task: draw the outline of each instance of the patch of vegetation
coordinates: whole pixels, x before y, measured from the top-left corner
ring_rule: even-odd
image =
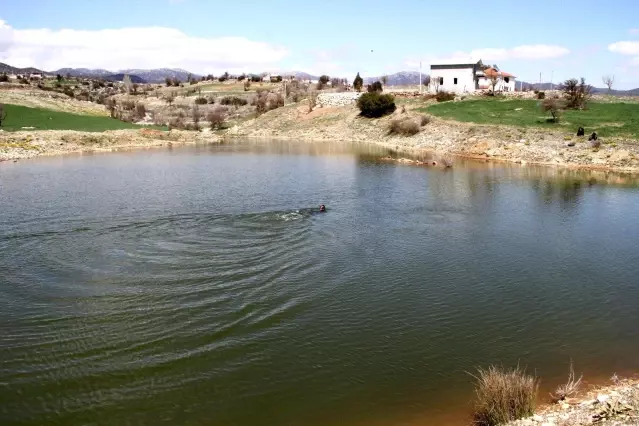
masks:
[[[381,93],[383,91],[383,87],[381,82],[380,81],[376,81],[373,83],[368,85],[367,87],[367,91],[370,92],[377,92]]]
[[[406,136],[411,136],[419,133],[420,129],[420,125],[414,120],[410,118],[400,119],[392,120],[390,126],[389,133],[394,134]]]
[[[227,96],[220,99],[220,103],[221,105],[242,106],[249,104],[248,103],[247,99],[237,96]]]
[[[435,104],[418,110],[440,117],[465,122],[471,122],[481,124],[510,125],[520,127],[542,127],[557,126],[553,123],[548,123],[540,108],[539,102],[535,100],[504,100],[489,98]],[[570,132],[575,131],[579,127],[583,127],[589,132],[596,131],[599,136],[627,136],[639,138],[639,104],[633,103],[608,103],[590,102],[588,110],[568,110],[563,113],[561,126],[570,126]]]
[[[451,101],[455,99],[455,94],[451,92],[443,91],[438,91],[435,97],[438,103],[439,102],[444,102]]]
[[[203,105],[208,103],[208,100],[205,98],[200,96],[194,99],[196,100],[194,101],[196,105]]]
[[[33,108],[22,106],[9,104],[5,104],[4,109],[6,112],[6,119],[3,123],[2,129],[6,131],[17,131],[22,130],[22,127],[32,127],[37,130],[74,130],[92,132],[100,132],[109,130],[128,129],[139,129],[140,126],[107,117],[99,116],[81,115],[39,108]]]
[[[368,92],[361,95],[357,102],[357,105],[360,110],[360,114],[365,117],[371,118],[375,118],[390,114],[396,110],[395,100],[393,96],[388,94],[381,94],[377,92]]]
[[[496,426],[521,418],[533,416],[535,407],[539,384],[538,380],[534,377],[526,374],[526,372],[518,367],[514,369],[506,369],[499,367],[492,366],[487,369],[478,368],[476,379],[476,400],[474,416],[474,424],[485,426]]]

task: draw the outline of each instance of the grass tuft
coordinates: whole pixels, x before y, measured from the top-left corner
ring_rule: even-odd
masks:
[[[538,380],[533,376],[527,374],[519,366],[513,369],[506,369],[502,367],[491,366],[487,369],[478,368],[476,377],[476,402],[474,416],[474,423],[478,425],[487,426],[499,425],[514,420],[533,415],[535,407],[539,384]]]

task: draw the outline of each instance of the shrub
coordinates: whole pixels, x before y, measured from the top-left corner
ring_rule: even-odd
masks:
[[[252,75],[250,80],[253,82],[261,82],[261,77],[257,75]]]
[[[238,76],[237,79],[238,81],[242,81],[246,79],[246,75],[244,74],[242,74]]]
[[[121,103],[123,109],[129,111],[133,110],[135,107],[136,106],[134,101],[128,100],[123,100]]]
[[[317,92],[313,91],[310,91],[308,94],[308,111],[310,114],[317,104]]]
[[[367,91],[370,92],[381,92],[383,91],[383,87],[381,82],[380,81],[376,81],[373,83],[368,85],[367,87]]]
[[[582,109],[586,108],[587,103],[590,99],[592,95],[592,87],[586,84],[583,76],[579,82],[577,79],[570,79],[565,81],[560,87],[564,95],[564,99],[566,100],[566,108],[571,109]]]
[[[388,94],[380,94],[377,92],[371,92],[362,94],[356,103],[362,116],[370,118],[382,117],[395,111],[396,107],[393,96]]]
[[[169,130],[174,129],[184,129],[185,127],[184,119],[182,117],[178,116],[179,117],[172,118],[169,122],[168,126]]]
[[[492,366],[487,369],[478,369],[476,380],[476,402],[474,416],[474,423],[483,426],[490,426],[503,424],[520,418],[533,416],[539,384],[535,377],[528,375],[518,367],[511,370]]]
[[[206,118],[210,123],[211,129],[215,130],[221,128],[225,120],[225,111],[221,108],[216,108],[207,114]]]
[[[200,97],[196,97],[194,102],[195,102],[196,105],[203,105],[208,103],[207,99],[203,97],[199,96]]]
[[[220,103],[220,104],[224,105],[243,106],[248,104],[248,101],[244,98],[237,96],[228,96],[221,98]]]
[[[280,93],[278,93],[271,102],[270,104],[270,108],[268,109],[274,109],[285,106],[285,100],[284,96]]]
[[[69,87],[65,87],[63,90],[63,93],[68,96],[72,98],[75,96],[74,91],[70,88]]]
[[[9,78],[7,74],[3,74],[1,75],[0,76],[0,82],[8,82],[9,80]]]
[[[267,93],[262,91],[263,92],[258,92],[258,94],[254,101],[255,103],[256,111],[257,115],[260,115],[266,112],[267,112],[267,106],[268,102],[267,97]]]
[[[251,84],[250,80],[249,79],[245,79],[247,80],[244,83],[243,88],[244,86],[244,91],[249,91]]]
[[[437,102],[443,102],[450,101],[454,100],[455,96],[455,94],[451,92],[443,91],[439,91],[441,92],[437,92],[436,97]]]
[[[0,103],[0,127],[2,126],[2,122],[6,119],[7,114],[4,108],[5,108],[3,103]]]
[[[570,369],[568,379],[566,383],[562,385],[558,386],[554,394],[551,394],[552,399],[556,402],[558,401],[562,401],[576,393],[580,387],[583,376],[582,374],[579,379],[575,380],[575,375],[573,365],[571,361],[570,365]]]
[[[420,127],[417,122],[409,118],[405,119],[398,119],[391,121],[390,128],[390,134],[396,134],[406,136],[411,136],[416,134],[420,132]]]
[[[565,108],[565,102],[564,102],[556,97],[551,97],[543,100],[541,107],[542,112],[549,113],[551,114],[551,118],[548,121],[555,123],[558,123],[562,112]]]
[[[431,117],[426,115],[422,115],[420,118],[420,126],[422,126],[422,127],[430,123],[431,119]]]
[[[146,114],[146,110],[145,105],[141,103],[137,103],[135,107],[135,111],[137,118],[141,120],[145,118]]]
[[[214,95],[209,95],[208,97],[207,95],[207,100],[208,104],[215,104],[216,100],[216,96]]]
[[[537,99],[541,100],[545,99],[546,94],[545,93],[544,91],[535,91]]]
[[[19,78],[19,83],[25,85],[30,85],[29,80],[28,80],[25,78],[21,78],[20,80]]]

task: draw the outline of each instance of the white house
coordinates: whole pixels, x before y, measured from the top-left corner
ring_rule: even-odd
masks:
[[[463,60],[458,60],[438,61],[431,63],[431,82],[429,90],[433,92],[441,91],[445,91],[457,93],[470,93],[479,90],[487,89],[491,87],[490,80],[496,74],[499,81],[495,88],[497,91],[515,91],[515,76],[511,74],[499,71],[492,68],[485,69],[481,61]]]

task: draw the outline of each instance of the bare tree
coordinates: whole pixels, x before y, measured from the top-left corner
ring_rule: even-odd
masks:
[[[607,86],[609,94],[611,92],[613,84],[614,84],[615,76],[613,75],[603,75],[602,78],[603,83]]]
[[[126,89],[127,94],[130,94],[132,87],[132,81],[129,75],[127,74],[125,74],[123,78],[123,83]]]
[[[485,72],[486,77],[489,81],[489,83],[491,87],[492,94],[495,95],[496,91],[495,92],[496,87],[501,80],[501,72],[497,71],[493,66],[493,68],[492,72]]]
[[[2,122],[6,119],[7,114],[4,108],[4,104],[0,103],[0,127],[2,126]]]
[[[386,86],[388,82],[388,77],[389,76],[385,75],[381,77],[381,82],[382,82],[384,86]]]
[[[172,91],[165,96],[165,100],[169,106],[171,106],[175,99],[176,95],[174,91]]]
[[[197,130],[200,130],[199,124],[201,116],[201,114],[198,106],[197,104],[193,106],[192,113],[192,119]]]
[[[432,85],[435,92],[436,93],[440,92],[439,91],[439,89],[442,83],[443,78],[438,76],[432,76],[430,80],[430,84]]]
[[[317,103],[317,92],[310,90],[308,94],[308,113],[312,112]]]

